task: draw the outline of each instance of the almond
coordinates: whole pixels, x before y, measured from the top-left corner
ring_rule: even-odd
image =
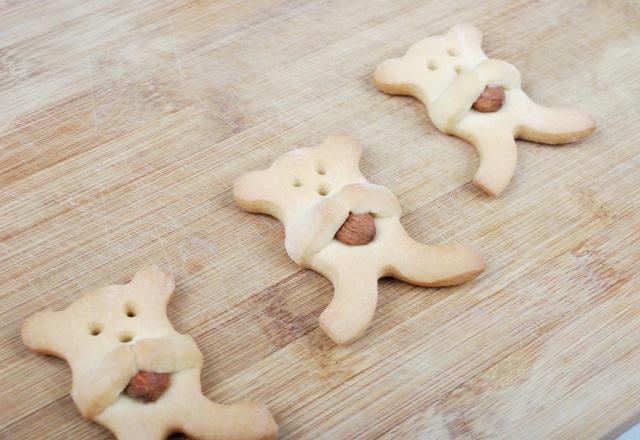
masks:
[[[375,238],[376,229],[373,216],[369,213],[361,214],[356,214],[350,213],[348,217],[337,232],[335,238],[347,245],[365,245],[371,242]]]
[[[161,397],[168,387],[170,383],[170,373],[156,373],[144,371],[139,371],[130,381],[125,390],[125,393],[131,397],[142,401],[146,403],[154,401]]]
[[[495,112],[499,110],[502,106],[505,98],[505,93],[503,88],[499,86],[493,87],[487,86],[482,93],[474,103],[473,108],[478,111],[483,113],[490,112]]]

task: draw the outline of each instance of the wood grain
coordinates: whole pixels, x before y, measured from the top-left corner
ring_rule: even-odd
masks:
[[[69,397],[70,373],[64,362],[29,353],[18,338],[22,321],[37,310],[63,307],[93,287],[126,280],[144,263],[155,263],[177,274],[177,291],[168,313],[178,331],[191,333],[204,353],[203,388],[209,397],[222,403],[254,398],[265,402],[279,421],[281,438],[609,438],[640,419],[640,106],[640,62],[640,9],[635,1],[470,1],[450,2],[382,1],[156,1],[0,0],[0,339],[0,438],[109,438],[109,432],[82,419]],[[480,249],[489,266],[478,281],[456,288],[422,289],[392,280],[381,280],[378,312],[368,334],[350,347],[337,347],[318,329],[317,316],[328,303],[332,286],[318,274],[298,268],[284,253],[282,228],[275,219],[243,213],[232,203],[231,181],[243,171],[264,167],[280,154],[295,147],[316,145],[330,132],[349,132],[365,146],[362,170],[369,180],[389,187],[400,199],[405,213],[402,222],[413,236],[425,242],[466,242]],[[373,87],[372,72],[379,61],[402,54],[410,43],[462,21],[472,21],[485,33],[484,52],[514,64],[522,71],[525,90],[539,103],[581,106],[596,118],[599,130],[580,145],[555,147],[520,142],[517,176],[500,199],[489,198],[469,184],[477,164],[476,152],[461,140],[439,134],[415,99],[385,96]]]

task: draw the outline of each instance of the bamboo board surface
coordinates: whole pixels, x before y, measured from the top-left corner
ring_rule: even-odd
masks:
[[[81,418],[69,395],[72,375],[63,361],[30,353],[20,342],[19,330],[24,318],[41,309],[61,309],[88,290],[106,284],[126,282],[140,265],[152,262],[175,273],[178,287],[167,312],[178,331],[192,334],[204,354],[203,388],[208,398],[225,403],[248,399],[263,400],[278,420],[281,438],[594,438],[613,436],[640,419],[640,134],[640,8],[635,1],[486,1],[442,2],[390,1],[136,1],[0,0],[0,356],[0,438],[111,438],[106,430]],[[378,312],[366,335],[350,347],[336,347],[318,328],[317,317],[330,300],[331,284],[317,273],[299,268],[285,255],[282,226],[274,219],[242,212],[233,203],[230,184],[239,173],[267,166],[276,156],[295,147],[318,145],[327,133],[349,132],[363,144],[362,172],[369,180],[392,189],[404,208],[403,224],[414,238],[430,243],[462,242],[474,245],[487,260],[487,270],[477,281],[455,288],[418,288],[393,280],[381,280]],[[519,163],[514,181],[500,198],[489,198],[470,183],[478,162],[475,150],[463,141],[438,133],[417,100],[385,95],[374,88],[371,74],[379,61],[402,54],[410,43],[466,20],[483,30],[485,53],[519,67],[528,94],[541,104],[581,106],[597,119],[598,131],[580,145],[555,147],[519,142]]]

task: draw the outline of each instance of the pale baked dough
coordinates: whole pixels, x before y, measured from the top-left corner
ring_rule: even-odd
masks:
[[[166,315],[166,308],[174,289],[174,277],[154,266],[142,268],[128,284],[104,287],[88,293],[61,311],[48,311],[36,313],[25,322],[22,329],[22,341],[33,351],[66,359],[73,373],[72,398],[82,415],[108,428],[120,439],[161,439],[173,432],[183,432],[195,439],[269,439],[277,437],[277,425],[266,408],[258,403],[222,405],[211,402],[201,392],[200,377],[203,357],[192,337],[175,332]],[[171,373],[170,386],[156,402],[142,403],[122,393],[129,381],[140,370],[158,373]]]
[[[577,141],[591,134],[595,129],[595,121],[580,109],[543,107],[533,102],[522,89],[520,73],[515,67],[501,60],[488,59],[481,49],[482,33],[472,24],[460,24],[451,28],[448,33],[423,39],[411,46],[403,57],[384,61],[375,70],[375,82],[378,88],[386,93],[413,96],[423,102],[434,125],[444,133],[455,135],[473,144],[478,150],[480,157],[480,165],[474,179],[475,184],[491,195],[496,195],[503,191],[511,179],[516,166],[517,152],[514,137],[547,144],[562,144]],[[492,113],[481,113],[470,108],[487,86],[502,86],[505,90],[505,100],[500,110]]]
[[[238,205],[247,211],[272,215],[281,221],[285,228],[285,247],[289,256],[301,266],[315,270],[330,279],[335,287],[332,301],[320,316],[320,327],[338,344],[350,343],[362,335],[372,320],[377,302],[377,280],[382,277],[392,276],[412,284],[424,286],[441,286],[458,284],[471,280],[484,270],[484,261],[472,248],[460,245],[441,245],[431,246],[418,243],[409,237],[400,223],[401,208],[394,194],[384,187],[368,183],[359,170],[361,146],[349,136],[331,135],[318,147],[297,149],[280,156],[268,169],[246,173],[238,178],[234,185],[234,196]],[[336,232],[351,213],[357,214],[372,213],[375,218],[376,235],[371,243],[360,246],[348,246],[335,239]]]

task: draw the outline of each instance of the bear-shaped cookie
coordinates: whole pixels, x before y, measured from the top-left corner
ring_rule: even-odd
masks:
[[[403,57],[385,60],[376,68],[374,76],[376,87],[389,94],[413,96],[423,102],[434,125],[444,133],[455,135],[473,144],[479,152],[480,164],[474,179],[475,184],[491,195],[497,195],[503,191],[513,176],[517,159],[517,150],[514,138],[518,138],[548,144],[561,144],[573,142],[586,137],[595,130],[595,121],[580,109],[544,107],[533,102],[522,90],[520,72],[512,65],[500,60],[488,59],[481,49],[482,33],[472,24],[460,24],[451,28],[448,33],[423,39],[412,45]]]
[[[400,223],[401,208],[395,195],[384,187],[368,183],[359,170],[361,147],[354,139],[343,135],[331,135],[319,146],[292,150],[278,158],[268,169],[248,172],[240,176],[234,184],[234,197],[238,205],[246,211],[272,215],[283,223],[285,230],[285,247],[288,254],[298,265],[315,270],[329,279],[334,285],[333,299],[320,316],[320,326],[333,341],[339,344],[347,344],[359,338],[365,331],[373,318],[377,302],[378,278],[390,276],[419,286],[440,286],[455,285],[471,280],[484,270],[484,262],[475,250],[463,245],[427,245],[419,243],[410,238]]]
[[[82,415],[104,426],[114,433],[118,439],[163,439],[173,432],[182,432],[195,439],[271,439],[277,436],[277,425],[266,408],[258,403],[223,405],[212,402],[202,394],[200,379],[202,356],[192,337],[175,332],[166,314],[166,308],[174,289],[174,277],[155,266],[142,268],[128,284],[103,287],[86,294],[61,311],[38,312],[25,322],[22,329],[22,340],[31,350],[65,359],[69,363],[73,376],[71,396]]]

